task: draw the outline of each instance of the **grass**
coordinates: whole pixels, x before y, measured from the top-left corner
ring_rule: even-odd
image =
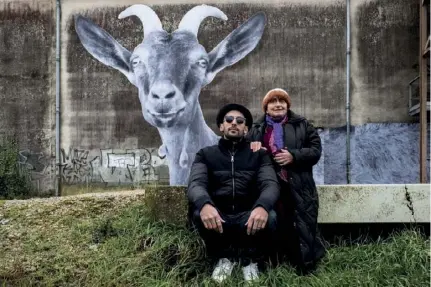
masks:
[[[6,203],[0,206],[0,285],[7,286],[217,286],[210,278],[212,267],[205,257],[202,243],[198,237],[181,226],[149,220],[148,211],[138,196],[97,197],[65,198],[59,200],[31,200],[18,204]],[[262,274],[257,286],[429,286],[430,276],[430,241],[414,229],[394,234],[388,239],[362,244],[349,245],[346,243],[330,248],[326,257],[319,267],[317,274],[304,277],[297,276],[292,268],[285,265],[270,269]],[[243,286],[241,270],[236,268],[232,277],[224,286]]]

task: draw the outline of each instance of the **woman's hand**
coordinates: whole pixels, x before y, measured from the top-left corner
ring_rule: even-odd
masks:
[[[254,141],[253,143],[252,141],[250,146],[253,152],[255,152],[261,149],[266,150],[266,149],[264,146],[263,148],[261,142],[257,141]]]
[[[281,149],[281,152],[275,155],[274,160],[281,166],[287,165],[293,162],[293,157],[291,153],[284,149]]]

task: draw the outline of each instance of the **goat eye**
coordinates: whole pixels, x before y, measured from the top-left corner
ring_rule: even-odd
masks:
[[[206,68],[208,63],[207,62],[205,59],[201,59],[199,60],[198,60],[197,64],[202,67],[205,68]]]

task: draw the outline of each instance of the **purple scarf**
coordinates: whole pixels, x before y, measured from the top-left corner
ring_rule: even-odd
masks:
[[[277,150],[284,148],[284,140],[283,129],[283,125],[287,120],[287,115],[280,120],[276,121],[268,115],[266,115],[266,121],[267,125],[272,126],[273,130],[274,144],[276,146]]]

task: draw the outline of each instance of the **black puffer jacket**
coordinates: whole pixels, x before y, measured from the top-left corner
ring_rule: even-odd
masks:
[[[293,204],[288,204],[294,207],[293,216],[293,224],[299,238],[300,248],[301,263],[306,265],[314,262],[324,256],[325,250],[319,236],[317,222],[319,205],[319,201],[315,183],[312,172],[312,168],[320,159],[322,150],[320,137],[314,127],[303,117],[289,111],[288,114],[288,121],[284,126],[284,144],[287,149],[294,157],[294,162],[286,166],[289,177],[288,190],[283,190],[280,192],[292,192],[290,197],[294,200]],[[254,123],[253,127],[248,136],[249,140],[262,142],[266,127],[265,116]],[[276,169],[280,166],[274,162]]]
[[[272,210],[275,203],[279,197],[280,187],[270,158],[263,150],[255,153],[250,149],[250,143],[244,140],[234,144],[231,140],[220,139],[219,144],[201,149],[196,155],[194,162],[191,168],[187,193],[191,210],[201,210],[206,203],[210,203],[219,209],[222,213],[231,214],[252,210],[254,207],[261,206],[268,211]]]

